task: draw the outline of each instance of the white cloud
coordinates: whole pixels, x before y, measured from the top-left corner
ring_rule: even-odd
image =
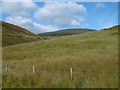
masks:
[[[75,3],[76,2],[69,2],[65,3],[59,2],[60,3],[56,2],[46,2],[44,6],[41,8],[40,8],[36,11],[34,16],[36,16],[34,17],[40,20],[48,23],[49,24],[55,25],[58,26],[75,26],[80,25],[80,24],[84,19],[85,14],[86,16],[86,9],[83,5]]]
[[[97,3],[96,6],[96,8],[104,8],[105,6],[105,4],[103,3]]]
[[[74,26],[79,26],[80,24],[78,21],[74,20],[72,22],[73,27]]]
[[[1,13],[5,13],[9,15],[10,16],[6,17],[6,21],[10,23],[15,24],[27,29],[32,32],[37,34],[38,33],[54,31],[59,30],[59,28],[67,27],[68,25],[68,27],[73,26],[71,27],[79,26],[81,22],[83,22],[86,15],[86,9],[83,5],[75,3],[75,2],[60,3],[56,2],[46,2],[44,6],[42,7],[37,6],[37,4],[33,2],[32,1],[32,0],[17,0],[12,0],[13,1],[15,2],[10,2],[11,0],[5,0],[2,3],[3,12]],[[34,19],[35,21],[35,18],[39,20],[43,23],[45,23],[48,25],[43,25],[39,23],[32,21]],[[31,15],[34,14],[34,16]],[[30,19],[31,18],[33,19]]]
[[[4,0],[2,3],[2,7],[3,11],[2,9],[3,13],[4,13],[14,16],[19,16],[17,15],[21,16],[19,15],[24,16],[25,16],[29,15],[31,11],[36,11],[34,10],[38,8],[36,4],[33,2],[31,1],[33,0],[23,0],[20,2],[16,2],[18,1],[14,0],[14,2],[10,2],[10,0]],[[27,2],[26,3],[26,1],[27,1]]]
[[[37,34],[39,33],[52,31],[59,30],[57,29],[59,28],[55,27],[48,25],[49,26],[42,25],[38,23],[34,22],[30,19],[28,18],[24,18],[20,16],[16,17],[8,17],[7,16],[6,21],[13,24],[18,25],[29,30],[30,31]]]

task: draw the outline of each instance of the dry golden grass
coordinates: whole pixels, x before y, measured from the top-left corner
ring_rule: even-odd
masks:
[[[80,35],[76,35],[64,37],[60,37],[56,38],[46,41],[40,42],[36,42],[24,44],[12,46],[7,47],[3,48],[3,65],[7,65],[11,67],[12,68],[8,68],[8,72],[5,72],[5,67],[3,67],[3,87],[24,87],[55,88],[69,88],[74,87],[79,88],[77,87],[84,88],[117,88],[118,86],[118,37],[117,35],[113,35],[111,34],[115,31],[111,30],[104,30],[106,31],[95,32],[91,32]],[[70,70],[71,66],[73,69],[73,80],[71,80],[70,74]],[[35,68],[35,74],[33,74],[32,69],[33,64]]]

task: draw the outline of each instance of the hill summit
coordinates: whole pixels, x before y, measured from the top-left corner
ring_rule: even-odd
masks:
[[[37,35],[44,36],[63,36],[72,35],[86,33],[84,32],[97,31],[93,29],[81,28],[74,28],[72,29],[66,29],[57,31],[44,33],[39,34]]]

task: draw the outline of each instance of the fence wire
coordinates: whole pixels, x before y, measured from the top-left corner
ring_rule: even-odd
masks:
[[[4,65],[2,67],[3,76],[5,79],[8,75],[9,78],[9,75],[13,75],[13,77],[16,76],[14,77],[20,78],[20,77],[25,75],[27,76],[31,76],[32,74],[32,77],[37,78],[38,78],[38,79],[42,77],[45,78],[42,80],[52,79],[57,80],[57,78],[61,78],[63,80],[67,79],[67,81],[63,81],[67,83],[71,81],[73,82],[71,83],[73,83],[75,87],[79,87],[81,85],[85,85],[89,83],[90,84],[94,83],[95,80],[98,80],[97,83],[106,82],[105,84],[107,83],[108,85],[106,86],[110,87],[111,83],[109,82],[112,80],[116,83],[112,86],[117,86],[118,82],[118,73],[120,73],[120,72],[116,71],[106,70],[102,71],[98,70],[100,71],[90,70],[92,71],[88,70],[83,70],[75,68],[68,67],[64,68],[51,68],[51,67],[49,68],[37,66],[20,66],[22,67],[18,66],[20,67],[16,66]],[[106,79],[105,81],[103,80]]]

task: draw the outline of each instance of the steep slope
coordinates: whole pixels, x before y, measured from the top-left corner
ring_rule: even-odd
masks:
[[[32,33],[25,29],[15,25],[8,23],[4,22],[0,22],[0,26],[2,26],[1,30],[2,28],[2,43],[3,47],[6,46],[18,44],[25,43],[38,40],[39,40],[43,39],[38,36]]]
[[[37,35],[44,36],[63,36],[72,35],[85,33],[86,32],[95,31],[97,30],[89,29],[79,28],[75,28],[73,29],[69,29],[61,30],[52,32],[42,33]]]

